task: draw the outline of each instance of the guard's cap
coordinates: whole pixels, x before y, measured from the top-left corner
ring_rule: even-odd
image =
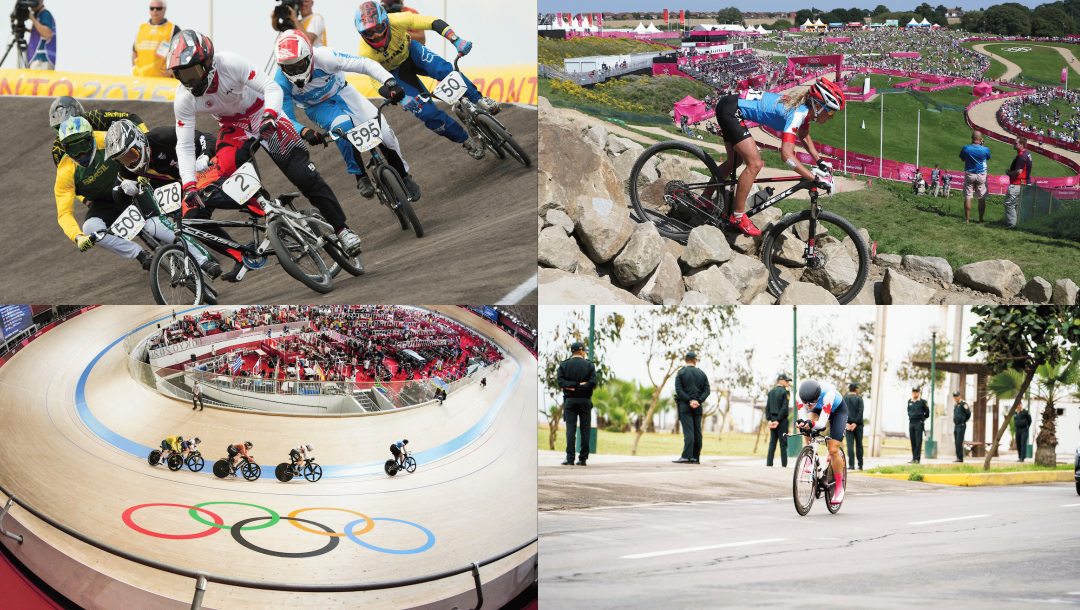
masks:
[[[911,391],[914,392],[921,392],[921,387],[913,387]]]
[[[856,382],[851,382],[848,387],[850,388],[848,389],[857,389],[860,387],[858,383]]]
[[[789,376],[785,373],[781,373],[777,378],[777,380],[783,380],[790,381],[792,380],[790,376]]]
[[[958,396],[960,396],[960,392],[958,391],[954,391],[952,395],[955,397]]]
[[[569,346],[572,352],[582,351],[585,349],[585,345],[579,341],[575,341]]]
[[[693,351],[692,350],[687,352],[685,356],[685,360],[692,360],[690,359],[696,360],[697,358],[697,354]]]

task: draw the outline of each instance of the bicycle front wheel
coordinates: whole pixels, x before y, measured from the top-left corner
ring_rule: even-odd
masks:
[[[417,238],[423,237],[424,231],[417,218],[406,193],[406,190],[397,172],[389,168],[384,168],[380,174],[380,178],[383,184],[390,190],[390,194],[398,204],[396,211],[404,215],[408,222],[412,227]]]
[[[813,459],[813,449],[809,446],[804,446],[798,455],[794,463],[793,486],[793,496],[796,509],[801,516],[805,516],[809,512],[814,500],[816,482]]]
[[[201,272],[194,258],[180,244],[169,244],[156,250],[150,267],[151,288],[156,302],[160,305],[200,305],[204,295],[204,286]]]
[[[289,225],[280,220],[273,220],[267,228],[267,235],[282,266],[288,274],[316,292],[327,293],[333,289],[333,278],[317,250],[301,235],[297,235]]]
[[[316,482],[322,478],[322,470],[321,465],[310,463],[305,468],[304,477],[310,482]]]
[[[631,170],[628,187],[630,199],[638,220],[653,222],[661,236],[673,239],[685,244],[692,229],[705,224],[716,224],[719,219],[720,210],[719,199],[720,187],[711,187],[716,191],[707,195],[705,191],[710,183],[716,184],[716,180],[708,175],[692,171],[685,163],[671,162],[673,158],[687,158],[694,167],[704,172],[708,166],[704,151],[692,144],[676,141],[669,141],[656,144],[642,152]]]
[[[819,285],[834,295],[840,304],[846,304],[856,297],[865,284],[869,268],[869,256],[867,246],[858,232],[847,220],[831,212],[819,211],[816,221],[811,222],[811,210],[803,210],[784,217],[768,231],[762,245],[762,260],[769,272],[768,290],[774,296],[779,297],[793,281],[805,281]],[[814,255],[808,255],[811,225],[814,225]],[[846,237],[850,244],[843,243]]]
[[[410,456],[410,457],[406,458],[405,464],[406,472],[413,473],[416,469],[417,464],[414,458]]]

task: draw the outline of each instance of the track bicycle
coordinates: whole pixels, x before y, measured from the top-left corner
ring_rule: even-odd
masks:
[[[224,478],[230,475],[234,475],[239,471],[244,478],[249,481],[255,481],[261,476],[261,467],[251,459],[241,456],[241,461],[238,467],[233,467],[233,457],[225,457],[221,458],[213,465],[212,469],[215,476],[219,478]]]
[[[278,480],[282,482],[288,482],[296,476],[302,476],[310,482],[316,482],[322,478],[322,470],[321,466],[317,464],[313,458],[308,458],[303,469],[297,468],[297,462],[287,463],[280,463],[275,470],[275,475]]]
[[[385,473],[393,478],[399,471],[404,470],[410,473],[414,472],[417,465],[415,459],[406,452],[403,462],[399,462],[395,459],[392,458],[387,460],[384,466]]]
[[[809,433],[791,434],[786,432],[783,437],[810,437],[810,443],[803,447],[796,458],[793,479],[793,496],[796,509],[801,516],[807,515],[815,499],[824,495],[827,508],[831,514],[837,514],[843,502],[833,504],[832,500],[835,484],[835,477],[831,470],[829,453],[825,450],[823,464],[816,450],[816,445],[825,443],[829,437],[822,435],[820,431],[811,428]],[[840,455],[844,458],[843,485],[846,492],[847,479],[847,461],[841,446]],[[810,420],[795,420],[797,425]]]
[[[193,472],[197,472],[201,471],[204,465],[204,460],[199,451],[195,449],[185,457],[180,453],[172,451],[166,460],[167,467],[172,471],[178,471],[182,466],[186,465]],[[147,460],[151,466],[155,466],[159,465],[162,451],[159,449],[154,449],[148,456]]]
[[[821,208],[818,182],[796,175],[772,178],[758,178],[755,183],[798,182],[777,194],[766,188],[767,198],[756,203],[748,201],[746,214],[751,217],[802,190],[809,190],[810,208],[788,214],[762,232],[761,259],[769,272],[768,291],[778,298],[792,281],[807,280],[818,284],[830,291],[841,304],[850,303],[864,286],[869,269],[870,255],[867,245],[853,225],[842,217]],[[640,155],[632,168],[629,180],[629,194],[635,213],[641,221],[648,220],[655,225],[660,235],[686,244],[691,230],[697,226],[712,225],[732,235],[736,230],[727,222],[733,210],[736,179],[722,180],[717,163],[698,146],[680,141],[666,141],[651,146]],[[652,182],[642,175],[645,167],[659,166],[659,154],[682,156],[687,153],[703,163],[710,179],[698,183],[661,177]],[[851,257],[841,240],[851,238],[857,256]],[[736,156],[734,167],[738,166],[740,159]]]

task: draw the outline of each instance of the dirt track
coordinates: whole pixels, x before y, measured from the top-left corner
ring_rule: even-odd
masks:
[[[490,153],[481,161],[472,160],[460,147],[426,129],[420,121],[393,108],[388,115],[423,195],[414,206],[426,234],[422,239],[400,229],[388,208],[359,196],[336,147],[313,149],[312,159],[343,205],[350,226],[363,240],[365,275],[355,278],[342,272],[334,281],[334,290],[324,296],[306,288],[271,261],[266,268],[250,271],[241,283],[214,282],[222,303],[496,303],[515,292],[511,301],[535,302],[535,241],[532,224],[536,206],[535,165],[538,138],[536,108],[506,106],[499,117],[535,162],[528,169],[509,158],[501,161]],[[3,271],[0,275],[0,293],[5,303],[52,303],[134,304],[153,303],[148,274],[133,260],[122,259],[102,248],[80,253],[58,226],[53,191],[55,171],[49,154],[53,135],[45,120],[52,98],[0,98],[9,153],[0,158],[0,195],[6,219],[2,229]],[[136,112],[150,128],[172,123],[172,104],[156,102],[83,102],[86,109],[109,108]],[[296,190],[268,160],[262,165],[265,185],[273,195]],[[199,115],[197,129],[216,134],[216,124],[209,115]],[[76,218],[81,225],[86,209],[77,205]],[[232,213],[216,213],[215,218],[240,218]],[[532,277],[532,289],[518,289]]]

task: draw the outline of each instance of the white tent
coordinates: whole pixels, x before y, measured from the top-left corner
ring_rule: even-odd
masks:
[[[760,23],[757,28],[757,31],[760,33],[764,34],[768,32],[767,29],[766,31]]]
[[[819,18],[815,21],[814,25],[817,26],[826,26],[826,24],[822,22],[820,18]]]
[[[928,26],[932,25],[924,16],[924,19],[918,24],[921,26]]]
[[[907,27],[917,26],[920,24],[913,19],[915,18],[912,18],[910,22],[907,25]]]
[[[661,31],[653,24],[655,23],[650,22],[650,24],[647,29],[646,31],[649,33],[658,33]]]
[[[647,29],[643,26],[642,22],[639,22],[638,26],[633,30],[636,33],[646,33]]]
[[[717,30],[718,29],[722,31],[733,31],[737,32],[746,30],[743,26],[736,24],[723,24],[718,26]]]

